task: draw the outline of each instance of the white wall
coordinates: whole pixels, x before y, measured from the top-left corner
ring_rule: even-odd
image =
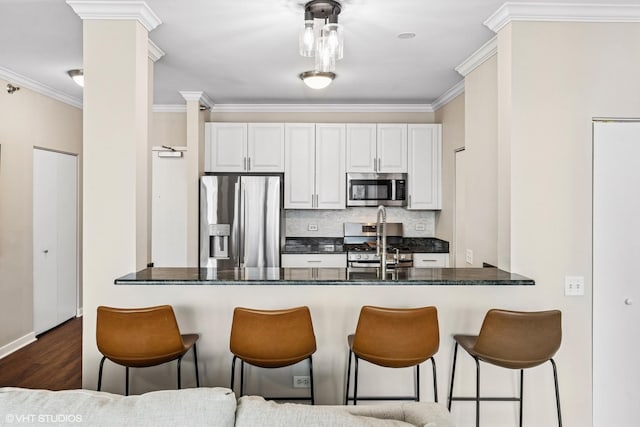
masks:
[[[78,155],[80,168],[82,163],[82,111],[76,108],[23,88],[11,95],[4,90],[0,92],[0,144],[2,152],[0,158],[0,325],[0,355],[6,350],[16,349],[10,343],[31,334],[33,330],[33,230],[32,224],[33,184],[33,150],[34,146]],[[8,82],[0,79],[0,87],[4,88]],[[78,218],[82,217],[79,210]]]

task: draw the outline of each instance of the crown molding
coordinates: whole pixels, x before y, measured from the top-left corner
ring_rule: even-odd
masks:
[[[640,5],[622,4],[578,4],[556,3],[520,3],[506,2],[484,22],[484,25],[496,33],[507,24],[514,21],[537,21],[560,22],[640,22]]]
[[[142,24],[149,32],[162,23],[160,19],[149,7],[144,1],[96,1],[74,0],[67,0],[66,2],[82,20],[88,20],[94,19],[105,20],[136,20]]]
[[[206,108],[210,109],[214,106],[214,102],[210,99],[206,93],[202,91],[179,91],[182,97],[187,101],[196,101]]]
[[[216,104],[212,109],[213,112],[267,112],[288,113],[311,112],[315,113],[328,112],[413,112],[417,112],[421,113],[434,111],[431,104]]]
[[[472,54],[458,66],[454,70],[464,77],[487,60],[497,53],[497,36],[495,36],[487,42]]]
[[[165,55],[165,52],[161,49],[150,39],[148,39],[148,56],[154,63],[156,62]]]
[[[83,108],[83,102],[81,98],[76,98],[58,90],[45,85],[27,77],[14,72],[0,66],[0,78],[8,81],[12,83],[48,97],[72,106],[81,109]]]
[[[431,104],[435,112],[436,111],[443,107],[459,95],[464,93],[465,87],[464,83],[465,83],[464,79],[457,83],[441,95]]]

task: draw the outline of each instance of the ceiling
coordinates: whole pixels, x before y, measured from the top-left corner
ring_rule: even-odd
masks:
[[[299,73],[313,69],[313,59],[298,56],[298,33],[303,21],[303,0],[145,0],[149,7],[160,17],[162,24],[150,32],[150,38],[166,53],[155,65],[154,88],[154,104],[185,104],[178,91],[203,91],[217,104],[430,104],[463,78],[453,69],[495,35],[482,23],[501,6],[504,0],[344,0],[339,20],[344,26],[344,57],[336,66],[337,79],[327,88],[320,91],[306,88],[298,77]],[[14,73],[81,101],[82,91],[66,74],[67,69],[82,68],[82,21],[63,0],[0,0],[0,63],[0,77]],[[545,3],[605,3],[601,0],[546,0]],[[402,32],[413,32],[417,37],[402,40],[396,36]],[[616,0],[615,4],[637,4],[639,0]]]

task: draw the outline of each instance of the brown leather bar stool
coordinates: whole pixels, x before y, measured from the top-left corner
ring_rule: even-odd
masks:
[[[241,360],[240,396],[244,395],[244,363],[263,368],[279,368],[293,365],[308,358],[309,364],[310,386],[310,398],[300,397],[276,397],[282,400],[310,400],[314,404],[314,391],[312,361],[312,355],[316,350],[316,343],[309,307],[303,306],[294,308],[277,310],[261,310],[237,307],[234,311],[230,340],[230,350],[233,354],[230,389],[234,389],[236,358]]]
[[[557,310],[534,312],[523,312],[492,309],[485,316],[479,335],[475,336],[467,335],[454,335],[455,345],[452,371],[448,402],[448,407],[450,411],[452,401],[476,401],[476,426],[480,426],[480,401],[520,401],[519,425],[522,427],[523,417],[523,387],[524,369],[531,368],[550,361],[553,368],[555,387],[558,422],[560,427],[562,423],[556,364],[552,357],[560,347],[562,335],[561,324],[561,312]],[[506,368],[520,370],[520,397],[480,397],[480,361]],[[453,396],[453,390],[457,353],[459,345],[474,358],[476,365],[476,397],[465,397]]]
[[[361,309],[355,334],[348,336],[349,356],[345,397],[345,405],[352,399],[355,406],[358,400],[420,400],[419,373],[419,365],[428,359],[432,361],[434,398],[438,402],[437,389],[436,366],[433,356],[439,349],[439,327],[436,307],[408,308],[390,308],[365,306]],[[376,365],[393,368],[415,367],[415,395],[407,397],[357,397],[359,359],[363,359]],[[354,389],[353,397],[349,397],[351,363],[352,355],[355,356]]]
[[[196,342],[199,338],[199,334],[191,334],[181,335],[173,310],[170,304],[152,307],[142,308],[116,308],[101,306],[97,308],[96,340],[99,351],[103,354],[100,364],[97,391],[101,390],[102,373],[105,358],[126,368],[126,378],[125,395],[129,395],[129,367],[147,367],[159,365],[174,360],[178,361],[177,375],[178,389],[181,389],[181,359],[193,347],[196,383],[199,388],[199,381]]]

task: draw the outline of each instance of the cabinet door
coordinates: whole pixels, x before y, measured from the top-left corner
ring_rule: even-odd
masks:
[[[434,210],[441,209],[441,124],[418,124],[408,126],[409,139],[408,172],[408,202],[407,209],[424,210]]]
[[[390,173],[407,173],[407,124],[377,124],[377,143],[378,165],[377,172]]]
[[[248,153],[247,168],[249,172],[284,172],[284,124],[280,123],[248,123]]]
[[[346,191],[345,154],[345,124],[316,124],[316,178],[315,182],[316,194],[316,202],[315,207],[322,209],[346,209],[346,201],[345,197]]]
[[[376,124],[346,124],[346,172],[368,173],[375,172],[377,158],[376,143]]]
[[[245,172],[247,154],[247,123],[206,123],[205,130],[205,172]]]
[[[311,123],[299,123],[295,124],[285,124],[285,176],[284,174],[285,196],[284,207],[287,209],[312,209],[314,200],[315,176],[315,124]]]

